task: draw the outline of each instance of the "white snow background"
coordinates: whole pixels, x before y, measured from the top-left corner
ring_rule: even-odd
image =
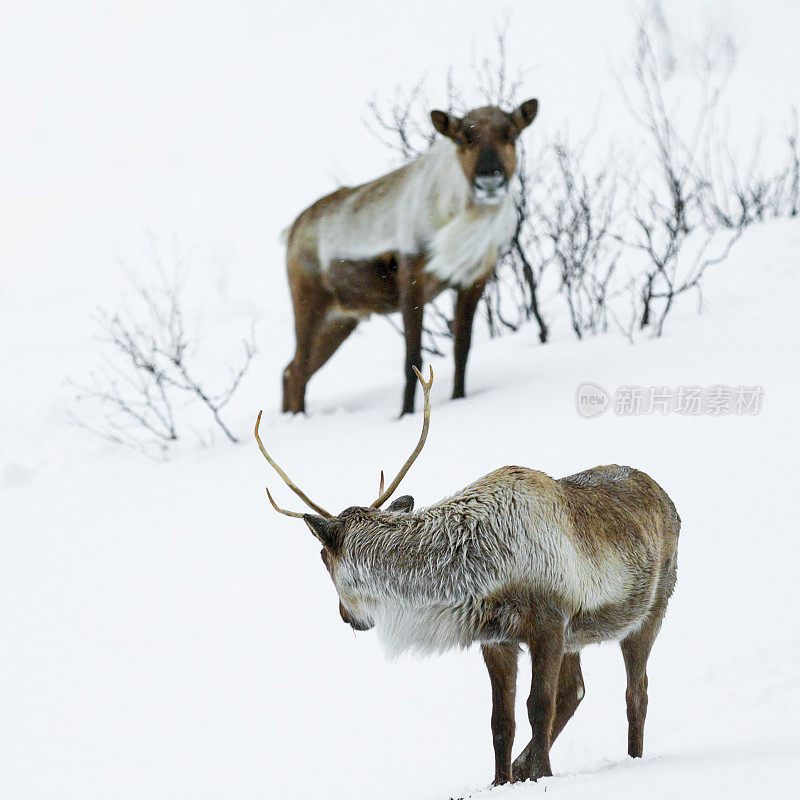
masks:
[[[381,467],[391,475],[417,441],[420,415],[398,421],[403,342],[382,319],[365,323],[309,386],[309,417],[291,419],[278,414],[280,372],[291,354],[293,324],[278,233],[302,208],[340,182],[356,183],[386,171],[391,158],[362,125],[368,96],[383,98],[427,74],[432,100],[444,102],[444,75],[492,46],[493,28],[509,14],[509,61],[529,68],[526,94],[540,98],[540,115],[525,137],[597,128],[611,138],[633,141],[641,135],[619,100],[608,66],[628,50],[633,31],[628,0],[591,2],[165,3],[4,2],[0,11],[0,310],[3,368],[0,401],[0,799],[115,798],[436,799],[454,796],[601,798],[785,798],[797,794],[800,633],[798,629],[797,416],[800,405],[796,312],[800,305],[800,224],[786,220],[749,228],[728,259],[707,275],[703,315],[686,301],[670,321],[664,339],[629,345],[618,333],[579,343],[564,330],[541,347],[533,330],[473,345],[466,401],[450,402],[452,359],[435,359],[432,428],[425,450],[402,487],[426,506],[501,464],[523,464],[560,476],[602,463],[631,464],[650,473],[671,494],[683,519],[677,590],[650,662],[650,700],[643,761],[627,759],[623,664],[614,644],[585,650],[586,699],[553,749],[554,778],[486,791],[492,772],[489,683],[477,648],[431,660],[385,662],[372,633],[356,635],[339,620],[335,596],[313,540],[301,523],[273,514],[264,494],[265,482],[292,509],[292,497],[264,462],[250,436],[255,413],[264,407],[263,437],[276,458],[315,499],[333,510],[373,500]],[[125,284],[116,259],[141,265],[147,235],[191,251],[193,304],[211,355],[234,347],[254,317],[260,354],[226,414],[243,443],[202,447],[189,437],[166,465],[103,442],[67,422],[74,395],[63,379],[85,377],[97,359],[93,310],[117,307]],[[735,36],[741,56],[726,99],[737,143],[777,134],[798,94],[797,3],[678,2],[666,4],[672,28],[693,36],[710,23]],[[761,385],[765,392],[762,413],[748,417],[578,416],[573,396],[584,380],[603,385]],[[519,675],[516,753],[527,741],[525,667]],[[208,374],[225,376],[224,362],[211,357]]]

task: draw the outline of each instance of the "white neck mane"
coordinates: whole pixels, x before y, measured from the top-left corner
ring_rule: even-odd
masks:
[[[467,182],[457,158],[455,144],[443,138],[423,157],[428,160],[431,177],[428,210],[433,212],[435,221],[427,247],[431,256],[425,270],[446,283],[457,286],[470,285],[493,269],[500,252],[509,242],[514,230],[516,221],[513,200],[510,190],[500,204],[493,206],[480,206],[472,203]]]
[[[399,175],[395,173],[359,188],[335,211],[326,216],[320,227],[319,254],[321,262],[326,266],[336,259],[357,260],[372,258],[388,252],[404,254],[430,254],[426,270],[451,286],[467,286],[492,270],[499,253],[514,233],[515,211],[510,193],[497,206],[477,206],[472,203],[468,185],[457,157],[455,144],[446,139],[440,139],[423,155],[406,165]],[[374,189],[385,179],[385,186],[380,192]],[[367,202],[360,195],[369,190]]]

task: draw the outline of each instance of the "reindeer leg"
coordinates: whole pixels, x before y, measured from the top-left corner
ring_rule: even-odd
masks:
[[[311,353],[319,328],[323,321],[330,303],[330,297],[320,285],[306,283],[302,285],[291,283],[295,315],[296,350],[293,360],[285,369],[283,375],[284,396],[283,401],[283,410],[296,414],[304,412],[305,408],[304,400],[306,387],[310,374],[308,370]]]
[[[403,318],[406,349],[405,372],[405,386],[401,416],[413,412],[417,381],[416,375],[413,368],[422,369],[421,343],[424,303],[423,289],[420,269],[421,259],[408,256],[401,256],[398,269],[398,282],[400,298],[400,308]]]
[[[563,656],[564,638],[563,629],[555,628],[538,632],[529,644],[532,663],[532,684],[527,706],[532,732],[531,742],[521,756],[514,764],[514,780],[536,779],[552,775],[549,757],[549,751],[556,704],[556,698],[560,667]]]
[[[517,646],[508,644],[482,646],[482,654],[488,670],[492,689],[492,706],[491,725],[495,758],[495,769],[494,786],[512,781],[511,758],[515,730],[514,707],[517,673]]]
[[[471,344],[472,329],[475,313],[486,284],[486,280],[481,280],[468,287],[460,289],[457,294],[454,317],[454,355],[455,365],[454,382],[452,398],[456,399],[465,397],[465,375],[468,356]]]
[[[580,662],[580,655],[576,653],[566,653],[563,658],[559,677],[559,685],[556,703],[556,710],[550,740],[551,749],[556,739],[576,711],[585,694],[585,689]]]
[[[357,327],[358,319],[350,316],[329,316],[319,328],[316,335],[307,370],[309,379],[327,362],[341,345]]]
[[[294,361],[294,359],[285,366],[282,375],[282,413],[286,413],[290,411],[291,405],[291,380],[292,368]]]
[[[559,673],[558,688],[554,720],[550,737],[550,748],[569,721],[583,698],[585,691],[580,663],[580,657],[578,653],[566,653],[563,657]],[[513,775],[520,775],[533,746],[532,740],[513,763]]]
[[[666,609],[665,605],[658,604],[642,627],[621,642],[621,649],[625,665],[627,678],[626,699],[628,726],[628,754],[632,757],[641,757],[643,753],[643,741],[644,727],[648,703],[646,666],[648,658],[657,635]]]

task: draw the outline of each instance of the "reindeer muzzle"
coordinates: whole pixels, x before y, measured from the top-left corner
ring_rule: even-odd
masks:
[[[358,619],[354,619],[348,612],[341,601],[339,601],[339,609],[340,615],[343,621],[351,626],[355,631],[363,631],[370,630],[374,625]]]
[[[492,147],[484,147],[479,154],[473,179],[473,194],[478,202],[489,204],[498,204],[505,195],[508,181],[505,171],[496,149]]]

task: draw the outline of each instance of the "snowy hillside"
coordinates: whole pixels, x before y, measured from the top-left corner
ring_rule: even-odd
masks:
[[[617,333],[577,343],[566,334],[541,347],[532,327],[498,340],[479,339],[471,352],[466,400],[451,402],[452,359],[436,359],[431,431],[422,454],[402,486],[425,506],[500,465],[521,463],[560,477],[600,463],[631,464],[649,473],[670,493],[682,517],[678,586],[649,664],[650,700],[642,761],[626,758],[625,668],[616,645],[589,648],[582,658],[587,697],[552,751],[554,778],[493,789],[489,681],[477,648],[426,661],[385,661],[373,633],[354,634],[339,618],[335,593],[306,527],[271,511],[263,491],[266,483],[285,507],[298,507],[258,452],[249,431],[263,407],[262,437],[277,461],[321,504],[336,511],[375,499],[380,468],[392,475],[417,440],[420,415],[398,420],[403,342],[383,319],[369,320],[310,384],[307,418],[279,415],[279,377],[292,348],[291,317],[277,234],[299,209],[339,179],[356,180],[386,168],[385,154],[359,126],[365,97],[456,62],[505,6],[455,15],[452,5],[407,4],[440,26],[460,20],[453,45],[426,28],[412,49],[413,17],[396,21],[399,53],[359,36],[354,16],[372,31],[385,30],[385,17],[348,1],[339,15],[316,3],[250,15],[245,7],[194,16],[194,5],[140,4],[118,17],[104,8],[67,11],[12,6],[2,26],[3,103],[21,112],[2,124],[2,293],[4,383],[0,411],[0,800],[217,798],[295,800],[443,800],[448,797],[779,798],[794,795],[800,743],[800,656],[796,466],[800,385],[795,311],[800,305],[800,223],[782,220],[748,228],[728,259],[708,272],[701,316],[689,301],[676,312],[664,338],[630,345]],[[91,311],[116,304],[122,283],[114,257],[136,260],[145,230],[196,248],[194,309],[208,337],[234,340],[254,317],[260,353],[228,412],[242,444],[200,447],[189,437],[164,465],[101,441],[68,424],[74,394],[62,381],[86,374],[97,355]],[[574,14],[554,3],[516,9],[515,55],[534,47],[542,66],[535,92],[553,107],[552,129],[568,118],[591,86],[598,91],[574,118],[587,123],[608,79],[596,77],[620,45],[627,2]],[[734,3],[706,10],[749,32],[739,69],[752,77],[732,88],[749,103],[756,69],[770,87],[752,100],[752,130],[770,107],[789,106],[799,65],[789,4],[759,13]],[[613,395],[621,387],[762,387],[758,414],[578,414],[575,393],[587,381]],[[573,23],[586,57],[568,76],[556,32]],[[518,686],[516,753],[527,740],[525,656]],[[306,159],[296,175],[288,171],[298,152]],[[366,57],[337,58],[364,45]],[[424,44],[432,57],[410,65]],[[675,3],[688,16],[695,4]]]
[[[302,524],[273,514],[262,491],[266,481],[290,508],[294,504],[251,443],[190,452],[163,466],[59,430],[28,452],[5,449],[2,518],[3,700],[2,797],[34,797],[441,798],[485,787],[492,773],[488,681],[477,649],[425,662],[385,662],[372,633],[355,635],[339,620],[335,596],[313,540]],[[548,793],[566,797],[707,797],[712,787],[724,797],[787,796],[800,741],[795,724],[800,640],[791,620],[797,608],[794,464],[798,443],[793,414],[799,388],[792,318],[775,313],[776,292],[788,308],[800,300],[800,228],[785,222],[754,229],[708,283],[706,314],[686,316],[668,338],[631,347],[618,337],[540,347],[528,333],[478,345],[473,356],[471,397],[455,404],[447,399],[450,365],[437,361],[431,434],[422,456],[403,486],[426,505],[503,463],[529,464],[558,477],[601,462],[633,464],[649,472],[670,492],[683,518],[678,589],[651,661],[645,760],[634,764],[625,757],[624,671],[618,649],[611,645],[585,651],[586,700],[555,747]],[[264,438],[282,464],[320,503],[337,508],[374,499],[379,468],[395,469],[417,438],[419,417],[395,421],[400,338],[376,321],[350,344],[313,385],[312,416],[288,421],[275,412],[274,393],[257,384],[278,375],[284,350],[263,354],[263,374],[252,378],[236,409],[238,427],[246,430],[258,405],[266,404]],[[578,416],[575,389],[589,379],[611,391],[619,385],[762,385],[766,394],[757,416]],[[493,790],[492,796],[528,797],[545,789],[531,785]],[[524,668],[518,702],[518,741],[526,740]],[[27,430],[33,438],[55,423],[31,417]],[[382,339],[391,358],[375,358],[376,342]]]

